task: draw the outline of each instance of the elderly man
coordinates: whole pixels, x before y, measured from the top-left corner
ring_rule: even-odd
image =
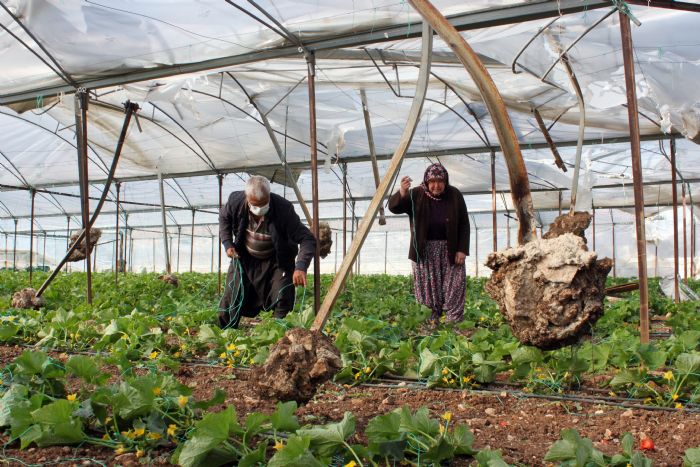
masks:
[[[237,327],[241,316],[254,317],[262,310],[274,310],[273,317],[282,318],[293,308],[295,295],[294,286],[306,286],[306,272],[315,253],[316,240],[308,228],[302,224],[291,203],[279,195],[271,193],[269,181],[263,176],[253,176],[246,182],[245,191],[232,192],[225,206],[221,209],[219,217],[219,236],[228,257],[233,258],[227,274],[225,291],[219,306],[219,324],[222,328]]]

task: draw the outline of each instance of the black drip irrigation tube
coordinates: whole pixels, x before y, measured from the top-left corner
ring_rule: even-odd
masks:
[[[686,413],[700,413],[700,404],[692,403],[684,404],[682,409],[644,404],[644,399],[627,398],[606,396],[587,396],[572,394],[562,394],[558,395],[529,393],[521,390],[498,387],[476,389],[464,388],[451,388],[437,387],[429,388],[426,382],[416,379],[395,377],[393,378],[377,378],[378,383],[362,383],[354,385],[354,387],[361,387],[395,389],[404,389],[416,391],[423,390],[431,390],[447,392],[467,392],[471,394],[494,396],[501,393],[505,393],[518,399],[539,399],[553,401],[578,402],[633,409]],[[216,368],[225,368],[215,360],[195,359],[179,360],[179,365]],[[105,356],[109,354],[103,352],[85,351],[75,351],[66,349],[54,348],[51,351],[73,355]],[[248,367],[233,367],[235,371],[247,372],[252,370]],[[598,388],[583,388],[582,391],[598,392],[606,390]],[[523,387],[515,383],[496,383],[496,386],[501,385]],[[35,345],[25,344],[17,344],[21,347],[36,349]],[[142,361],[147,362],[144,358]]]

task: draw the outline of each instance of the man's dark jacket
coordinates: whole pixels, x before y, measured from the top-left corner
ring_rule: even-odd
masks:
[[[409,253],[409,257],[412,261],[423,260],[427,242],[428,216],[426,209],[431,201],[422,187],[418,186],[410,190],[406,197],[401,197],[400,191],[390,197],[388,207],[391,212],[397,214],[408,214],[411,228],[411,235]],[[455,256],[458,251],[469,256],[470,227],[466,205],[460,191],[452,186],[448,185],[444,194],[445,200],[448,204],[447,233],[447,244],[450,264],[454,264]]]
[[[270,207],[268,212],[265,216],[268,221],[268,230],[273,242],[277,266],[286,271],[294,269],[306,272],[315,253],[316,241],[310,230],[302,224],[291,203],[279,195],[270,194]],[[227,202],[222,208],[219,215],[219,238],[225,249],[233,247],[240,256],[249,256],[245,244],[249,212],[249,208],[244,190],[231,193]]]

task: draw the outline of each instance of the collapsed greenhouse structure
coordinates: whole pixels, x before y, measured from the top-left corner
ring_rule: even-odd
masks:
[[[218,212],[230,192],[242,189],[251,174],[270,178],[273,191],[291,201],[304,223],[329,222],[333,244],[329,255],[315,261],[316,274],[335,274],[350,267],[357,274],[410,275],[408,221],[385,210],[387,194],[397,191],[399,174],[420,181],[427,165],[440,161],[449,171],[450,183],[463,193],[471,223],[470,254],[465,262],[469,278],[489,277],[491,270],[484,265],[489,253],[519,244],[521,217],[499,125],[478,81],[466,71],[461,56],[443,34],[434,33],[416,1],[293,2],[273,1],[83,2],[0,0],[0,168],[0,267],[13,270],[59,269],[73,236],[99,208],[92,228],[102,232],[88,259],[63,266],[65,271],[131,273],[218,273],[218,290],[228,261],[218,240]],[[700,271],[696,237],[695,199],[700,199],[700,74],[700,5],[690,2],[665,1],[539,0],[458,1],[436,0],[434,6],[468,43],[492,79],[504,103],[529,181],[536,237],[542,237],[556,217],[571,211],[588,211],[593,217],[586,235],[589,249],[612,260],[611,278],[640,278],[642,292],[642,341],[648,341],[646,276],[666,279],[671,294]]]

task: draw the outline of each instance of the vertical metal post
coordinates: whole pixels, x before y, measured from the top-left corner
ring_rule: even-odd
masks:
[[[99,244],[96,244],[94,250],[92,257],[93,263],[92,270],[93,272],[97,272],[96,260]]]
[[[335,244],[334,253],[334,273],[338,272],[337,271],[338,249],[339,251],[338,244],[338,234],[339,233],[335,232],[334,237],[334,246]]]
[[[9,265],[8,258],[9,253],[8,250],[8,235],[6,231],[5,234],[5,242],[4,261],[4,267],[7,271]]]
[[[475,258],[474,256],[475,273],[475,277],[479,277],[479,273],[478,252],[478,227],[476,227],[476,222],[474,222],[474,230],[475,234],[474,245]]]
[[[509,248],[510,248],[510,217],[508,216],[506,216],[506,247]]]
[[[562,192],[560,191],[558,191],[558,215],[561,216],[562,214]]]
[[[121,182],[117,181],[115,184],[116,192],[116,217],[115,222],[116,226],[115,241],[115,286],[119,285],[118,284],[119,268],[121,263],[120,260],[120,248],[119,235],[120,237],[119,222],[120,196]]]
[[[321,303],[320,296],[320,243],[318,242],[319,236],[319,211],[318,188],[318,171],[317,148],[316,115],[315,88],[315,57],[312,52],[306,55],[308,79],[309,116],[310,136],[311,162],[312,182],[312,213],[313,217],[312,222],[312,233],[317,240],[314,258],[314,310],[317,314]]]
[[[615,227],[613,213],[611,208],[610,210],[610,214],[612,230],[612,245],[613,267],[613,278],[617,278],[616,271],[616,250],[615,231]]]
[[[70,216],[67,216],[67,225],[66,236],[67,234],[66,243],[66,249],[67,251],[70,246]],[[70,272],[71,267],[70,263],[66,263],[66,272]]]
[[[691,225],[691,243],[690,266],[690,275],[693,279],[695,276],[694,260],[696,252],[696,227],[694,217],[694,204],[691,197],[690,209]],[[690,183],[688,186],[689,193],[690,191]]]
[[[497,225],[496,202],[496,186],[495,163],[495,151],[491,150],[491,183],[492,205],[492,225],[493,247],[494,252],[498,250],[497,231]]]
[[[13,269],[15,272],[17,268],[16,263],[17,241],[17,233],[18,219],[14,218],[14,228],[13,249]]]
[[[46,265],[46,245],[47,235],[45,230],[43,233],[43,244],[42,263],[42,269],[43,271]]]
[[[85,252],[86,254],[85,263],[87,282],[87,302],[92,305],[92,284],[90,254],[90,241],[89,208],[88,158],[87,157],[87,120],[88,100],[87,91],[83,89],[79,89],[74,98],[74,104],[78,153],[80,190],[81,200],[82,227],[85,231]]]
[[[682,191],[682,214],[683,236],[683,266],[684,270],[683,279],[687,285],[688,280],[687,257],[687,240],[686,217],[686,202],[685,187],[685,183],[681,183]]]
[[[191,244],[190,259],[189,272],[193,272],[193,261],[194,243],[194,239],[195,217],[195,209],[192,209],[191,235]]]
[[[125,212],[125,222],[123,242],[124,246],[124,250],[123,257],[126,263],[124,270],[124,275],[126,276],[128,270],[131,266],[131,258],[129,253],[131,246],[131,242],[133,241],[133,237],[129,239],[129,230],[128,219],[129,215],[128,212]]]
[[[163,244],[165,259],[165,266],[166,274],[171,274],[171,266],[167,233],[167,225],[165,208],[164,189],[164,185],[161,173],[159,169],[158,176],[160,199],[161,216],[162,226],[163,240]]]
[[[376,189],[380,183],[380,179],[375,147],[372,129],[371,122],[366,96],[365,90],[361,88],[360,92],[364,118],[368,141],[369,152],[372,166]],[[385,215],[383,206],[380,205],[379,210],[379,217],[378,221],[379,225],[385,225],[386,223]]]
[[[592,248],[594,252],[596,249],[596,213],[595,206],[592,206]]]
[[[212,235],[211,241],[212,239],[211,248],[211,259],[210,272],[213,273],[214,269],[214,259],[215,241],[215,237]]]
[[[30,188],[31,208],[31,214],[30,237],[29,262],[29,282],[31,287],[32,283],[33,273],[33,257],[34,235],[35,207],[35,190]]]
[[[132,272],[133,272],[133,251],[134,245],[133,232],[133,228],[129,228],[129,258],[128,262]]]
[[[157,271],[156,270],[156,242],[154,237],[152,240],[152,250],[153,268],[153,272]]]
[[[344,162],[342,165],[343,179],[343,258],[345,257],[347,250],[347,163]]]
[[[178,234],[177,239],[177,261],[176,270],[179,274],[180,254],[181,234],[181,225],[177,225]]]
[[[674,300],[677,304],[680,300],[680,295],[678,278],[679,274],[679,255],[678,220],[677,186],[676,173],[676,148],[675,139],[671,136],[670,143],[670,153],[672,192],[672,206],[673,228],[673,242],[674,264]]]
[[[218,251],[217,286],[217,293],[220,294],[221,293],[222,273],[222,245],[220,241],[218,243]],[[217,174],[218,181],[219,195],[219,212],[221,211],[223,203],[223,174]],[[179,246],[178,249],[179,252]]]
[[[388,239],[388,232],[389,231],[385,232],[384,252],[384,273],[386,276],[387,272],[387,259]]]
[[[640,343],[649,343],[649,324],[648,291],[644,207],[643,186],[639,127],[633,53],[630,19],[626,14],[621,11],[619,13],[626,86],[630,135],[631,141],[633,181],[635,204],[635,219],[637,239],[637,251],[640,300]]]

